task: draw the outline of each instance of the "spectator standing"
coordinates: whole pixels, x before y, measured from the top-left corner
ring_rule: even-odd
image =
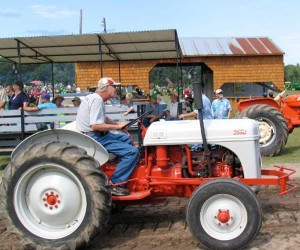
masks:
[[[208,97],[203,93],[202,94],[203,112],[203,119],[210,120],[208,119],[213,119],[213,117],[211,109],[211,103]],[[181,119],[189,117],[192,117],[197,118],[198,116],[198,111],[196,108],[194,111],[186,114],[182,114],[178,117]],[[191,147],[191,151],[199,151],[202,149],[203,145],[201,144],[193,144]]]
[[[81,99],[78,97],[74,97],[74,99],[72,99],[72,104],[73,102],[74,107],[79,107],[81,103]]]
[[[208,97],[203,93],[202,93],[203,111],[203,118],[206,119],[213,119],[213,117],[211,109],[211,103]],[[187,118],[188,117],[192,117],[197,118],[198,114],[198,110],[196,108],[194,111],[186,114],[183,114],[179,115],[179,119]]]
[[[223,93],[222,89],[217,89],[215,93],[216,93],[217,99],[215,99],[212,103],[212,108],[213,118],[216,119],[229,119],[230,117],[231,110],[232,110],[229,100],[223,97]]]
[[[0,85],[0,109],[4,109],[6,105],[9,101],[9,99],[6,92],[6,88],[5,90],[4,87]]]
[[[28,98],[24,91],[23,93],[24,86],[23,82],[19,81],[16,81],[13,85],[13,90],[14,92],[9,101],[9,109],[12,110],[19,109],[23,108],[27,106]]]
[[[99,143],[109,152],[118,156],[120,160],[110,180],[110,190],[112,195],[119,196],[129,195],[130,191],[124,188],[124,183],[128,180],[138,161],[138,149],[132,144],[131,140],[127,134],[119,133],[110,133],[111,130],[120,130],[127,122],[122,122],[118,123],[105,115],[105,102],[116,95],[116,85],[120,84],[115,83],[112,78],[104,77],[98,81],[97,90],[92,94],[86,96],[82,101],[77,113],[76,124],[78,130],[94,139]]]
[[[39,106],[31,107],[24,107],[24,110],[27,111],[36,111],[44,109],[48,109],[57,108],[57,107],[54,103],[50,102],[50,95],[46,93],[41,95],[41,104],[37,105]]]
[[[167,104],[166,111],[166,119],[167,121],[178,120],[179,113],[178,112],[178,94],[176,90],[173,90],[169,95],[171,99],[171,101]]]
[[[163,105],[159,104],[157,101],[157,95],[154,94],[150,96],[150,103],[147,104],[145,110],[145,112],[147,112],[151,110],[153,110],[152,112],[143,119],[143,124],[145,127],[149,127],[151,123],[152,123],[158,120],[162,117],[164,112],[163,107]]]

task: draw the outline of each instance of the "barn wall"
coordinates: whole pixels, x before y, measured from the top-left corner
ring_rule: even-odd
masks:
[[[223,83],[256,82],[273,82],[278,88],[283,89],[284,87],[284,70],[283,55],[261,56],[220,56],[198,57],[188,57],[182,59],[182,63],[205,63],[213,72],[214,89],[216,89],[223,85]],[[176,66],[176,60],[146,60],[144,61],[124,61],[120,63],[121,81],[123,85],[128,85],[135,84],[149,93],[149,72],[159,63],[172,63]],[[96,86],[101,74],[100,67],[100,62],[81,62],[76,64],[75,70],[77,86],[83,89],[89,87]],[[119,81],[119,62],[103,62],[103,76],[107,76],[112,77],[115,81]]]

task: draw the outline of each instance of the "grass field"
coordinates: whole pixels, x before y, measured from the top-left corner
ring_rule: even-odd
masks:
[[[295,128],[293,132],[289,135],[289,138],[287,143],[281,155],[273,157],[264,157],[263,160],[263,165],[271,165],[281,163],[299,163],[300,165],[300,139],[299,141],[300,135],[300,128]]]
[[[0,175],[2,175],[2,172],[3,170],[9,162],[10,160],[10,156],[4,155],[5,156],[0,155]]]

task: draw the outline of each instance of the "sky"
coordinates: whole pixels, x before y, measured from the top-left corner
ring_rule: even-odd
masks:
[[[300,63],[300,0],[294,0],[176,0],[56,0],[0,0],[0,21],[1,25],[0,38],[15,37],[24,37],[79,34],[80,8],[83,13],[82,33],[103,33],[104,27],[100,24],[105,17],[107,33],[117,32],[176,29],[179,37],[268,37],[274,41],[280,49],[285,52],[284,59],[285,65]]]

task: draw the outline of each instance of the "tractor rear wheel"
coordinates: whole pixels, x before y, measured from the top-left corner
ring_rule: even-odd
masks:
[[[209,181],[203,185],[198,187],[193,193],[189,201],[187,208],[187,223],[193,235],[204,245],[210,249],[240,249],[251,243],[257,235],[260,229],[262,221],[262,212],[255,193],[246,185],[238,181],[231,179],[217,179]]]
[[[18,235],[23,239],[21,244],[25,247],[37,247],[40,249],[74,249],[88,244],[93,235],[107,222],[110,213],[111,199],[111,195],[106,186],[108,183],[106,175],[99,170],[99,164],[82,149],[66,143],[54,142],[36,143],[18,155],[12,161],[5,169],[0,190],[1,198],[1,203],[5,205],[5,209],[10,224],[7,228]]]
[[[285,119],[281,112],[273,107],[263,104],[258,104],[250,106],[239,114],[239,118],[246,117],[257,120],[259,123],[260,141],[259,139],[261,154],[264,156],[275,156],[281,153],[284,147],[287,142],[289,133],[287,124]]]

